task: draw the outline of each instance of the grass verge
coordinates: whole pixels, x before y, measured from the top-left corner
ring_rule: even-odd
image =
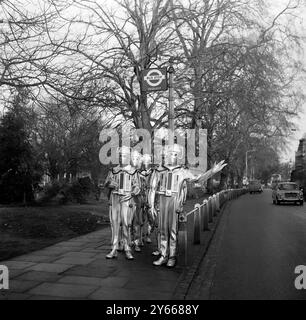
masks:
[[[108,210],[108,206],[102,203],[93,205],[52,206],[44,207],[4,207],[0,208],[0,261],[8,259],[58,243],[84,234],[98,230],[109,225]]]

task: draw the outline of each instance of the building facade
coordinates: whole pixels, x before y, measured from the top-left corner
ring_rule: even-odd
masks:
[[[295,154],[295,167],[291,175],[291,181],[299,182],[303,187],[306,181],[306,133],[301,140],[300,138],[298,149]]]

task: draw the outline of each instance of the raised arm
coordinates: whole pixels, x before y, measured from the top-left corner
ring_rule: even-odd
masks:
[[[199,181],[201,183],[205,182],[209,179],[214,175],[222,170],[227,164],[224,163],[224,160],[223,160],[217,164],[215,162],[213,166],[210,170],[209,170],[205,172],[205,173],[198,176],[197,181]]]
[[[197,176],[193,175],[190,171],[186,172],[186,179],[190,180],[192,182],[197,182],[204,183],[214,175],[223,169],[227,164],[224,163],[224,160],[218,163],[219,164],[214,163],[213,167],[209,170],[204,173]]]

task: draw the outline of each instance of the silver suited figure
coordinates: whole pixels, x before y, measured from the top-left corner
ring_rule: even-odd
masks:
[[[105,182],[105,186],[111,189],[110,200],[111,205],[110,208],[110,218],[112,233],[112,248],[110,253],[106,255],[106,259],[112,259],[117,257],[117,252],[119,248],[119,242],[121,241],[127,259],[130,260],[134,259],[130,246],[131,240],[131,232],[132,224],[136,209],[136,205],[134,197],[140,193],[140,185],[138,173],[134,167],[127,163],[127,158],[130,154],[130,148],[122,147],[121,150],[122,164],[111,170],[108,175]],[[120,233],[120,226],[122,231]]]
[[[152,174],[154,170],[151,166],[151,156],[148,154],[144,154],[142,157],[142,169],[139,173],[141,184],[141,191],[142,199],[141,197],[142,205],[142,214],[143,224],[141,230],[141,245],[144,245],[144,239],[146,243],[151,243],[152,241],[150,236],[153,230],[154,226],[154,222],[153,222],[149,213],[149,206],[148,199],[150,187],[150,182]]]
[[[165,146],[164,152],[166,165],[162,166],[155,170],[151,180],[151,187],[150,191],[149,204],[151,208],[154,208],[156,194],[159,199],[159,210],[158,221],[160,233],[160,258],[152,263],[156,266],[159,266],[165,264],[170,268],[176,266],[177,240],[178,226],[177,215],[177,211],[181,209],[186,199],[186,195],[187,191],[186,186],[186,180],[203,182],[206,181],[225,166],[224,161],[221,162],[203,174],[196,176],[189,170],[178,164],[178,159],[180,154],[183,155],[183,148],[177,144]],[[151,214],[154,216],[154,210],[151,210]]]
[[[143,202],[142,185],[143,185],[141,178],[140,171],[141,166],[142,158],[141,154],[136,150],[133,150],[131,154],[131,164],[136,171],[137,171],[139,187],[140,189],[139,193],[135,194],[134,196],[135,206],[136,206],[133,218],[132,227],[132,239],[134,247],[136,252],[141,252],[141,248],[140,247],[142,244],[142,233],[144,221],[143,216],[143,210],[142,206]]]

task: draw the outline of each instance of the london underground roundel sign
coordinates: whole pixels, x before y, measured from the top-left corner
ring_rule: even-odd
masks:
[[[151,69],[143,70],[142,73],[142,86],[144,91],[163,91],[167,90],[168,86],[167,85],[167,69],[165,68],[162,68],[158,69]]]

